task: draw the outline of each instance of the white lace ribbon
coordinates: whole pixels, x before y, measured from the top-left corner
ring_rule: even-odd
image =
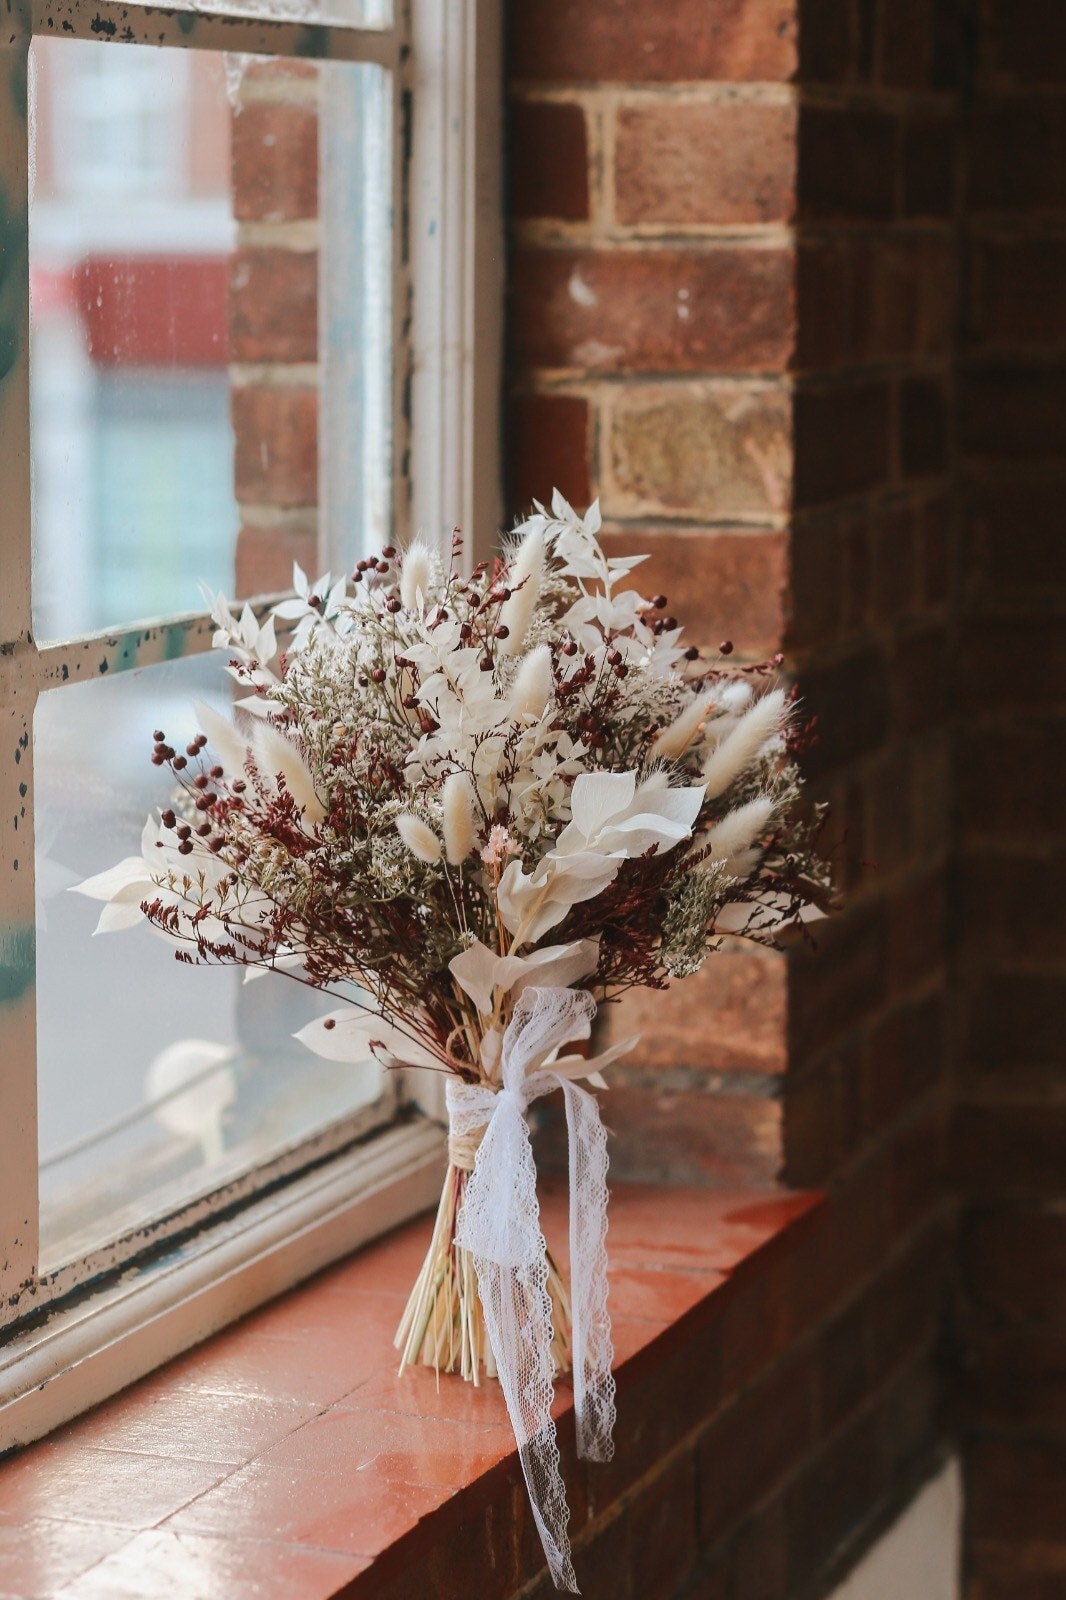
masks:
[[[501,1091],[448,1080],[447,1099],[451,1129],[458,1137],[485,1126],[456,1228],[456,1242],[473,1256],[486,1329],[514,1431],[535,1520],[556,1587],[578,1593],[567,1532],[569,1516],[551,1407],[553,1395],[552,1331],[546,1248],[540,1225],[535,1166],[524,1113],[533,1100],[562,1087],[568,1128],[573,1383],[579,1456],[604,1462],[612,1457],[615,1412],[610,1321],[607,1309],[607,1147],[596,1099],[572,1077],[590,1075],[604,1058],[547,1062],[565,1042],[588,1037],[596,1005],[588,993],[560,987],[530,988],[521,995],[503,1039]]]

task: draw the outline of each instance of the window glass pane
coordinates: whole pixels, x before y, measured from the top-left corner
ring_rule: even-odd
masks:
[[[378,1065],[338,1066],[319,1059],[291,1037],[295,1030],[336,1003],[285,975],[270,973],[247,985],[236,968],[179,965],[172,946],[144,925],[92,938],[100,903],[66,891],[74,884],[137,853],[145,816],[167,801],[166,783],[149,760],[154,727],[162,727],[175,745],[187,743],[195,731],[194,697],[225,710],[232,701],[221,655],[214,654],[52,690],[40,697],[34,722],[38,964],[37,975],[42,1262],[46,1271],[191,1196],[259,1164],[330,1123],[379,1100],[382,1081]]]
[[[391,86],[380,68],[38,37],[33,43],[33,172],[30,212],[34,629],[39,640],[54,640],[203,606],[197,581],[242,596],[288,588],[294,558],[308,569],[349,564],[366,544],[387,542],[390,486]]]

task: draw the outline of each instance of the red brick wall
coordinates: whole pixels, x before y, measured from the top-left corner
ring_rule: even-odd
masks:
[[[748,1315],[746,1360],[725,1385],[733,1409],[709,1420],[691,1472],[646,1491],[671,1509],[659,1521],[670,1547],[691,1492],[698,1500],[692,1553],[656,1594],[802,1598],[824,1587],[940,1447],[938,1342],[952,1277],[954,1211],[945,1162],[951,1103],[946,1036],[951,733],[946,677],[954,636],[954,382],[959,34],[932,1],[677,4],[528,0],[512,8],[509,64],[511,249],[507,439],[513,509],[556,484],[580,503],[598,494],[612,543],[653,552],[644,573],[702,643],[730,636],[749,658],[784,648],[823,733],[807,764],[813,787],[832,801],[848,899],[814,956],[723,953],[669,996],[627,1002],[610,1031],[644,1030],[640,1050],[616,1066],[606,1107],[616,1171],[730,1184],[786,1180],[827,1186],[831,1200],[785,1287]],[[740,1437],[750,1441],[750,1473],[733,1467]]]
[[[230,346],[236,494],[241,518],[236,557],[236,593],[243,597],[290,588],[293,560],[318,575],[318,118],[319,68],[313,63],[268,61],[248,62],[241,71],[231,111],[232,195],[239,236],[230,271]]]
[[[974,21],[974,87],[967,119],[964,312],[959,415],[964,521],[962,626],[957,670],[959,707],[957,919],[960,991],[960,1097],[957,1144],[963,1200],[961,1253],[963,1422],[970,1511],[970,1595],[976,1600],[1040,1600],[1063,1593],[1066,1571],[1066,1117],[1062,1072],[1066,1016],[1066,840],[1063,795],[1066,785],[1066,542],[1062,527],[1066,486],[1066,9],[1044,0],[986,0]]]

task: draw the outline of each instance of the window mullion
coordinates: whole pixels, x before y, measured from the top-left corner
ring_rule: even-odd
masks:
[[[128,0],[31,0],[34,31],[90,40],[289,57],[367,62],[394,69],[400,52],[395,29],[361,28],[326,22],[303,23],[280,17],[218,13],[190,5],[159,7],[130,4]]]
[[[0,1327],[10,1320],[18,1291],[34,1279],[37,1264],[38,1218],[34,955],[35,922],[31,743],[35,656],[30,634],[29,284],[28,279],[28,127],[27,78],[30,20],[28,7],[10,7],[0,43],[0,76],[18,92],[0,95],[0,263],[0,435],[4,442],[0,461],[0,777],[0,1025]]]

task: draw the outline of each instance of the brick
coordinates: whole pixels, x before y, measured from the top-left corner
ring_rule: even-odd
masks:
[[[690,642],[714,649],[725,639],[732,641],[738,658],[765,659],[781,648],[787,535],[771,529],[711,530],[680,530],[643,526],[637,531],[605,530],[600,539],[609,557],[648,554],[649,559],[640,566],[634,580],[645,594],[665,593]]]
[[[963,621],[958,647],[958,672],[961,703],[976,712],[998,709],[1009,713],[1021,703],[1032,709],[1066,710],[1066,617],[1032,611],[1016,616],[1005,616],[990,607],[986,614],[977,610]],[[1001,673],[1003,660],[1010,660],[1010,676]]]
[[[1054,1211],[1046,1206],[974,1207],[963,1218],[960,1255],[963,1289],[973,1306],[990,1319],[992,1325],[1052,1324],[1066,1331],[1066,1220],[1056,1202]]]
[[[899,1007],[880,1022],[872,1034],[865,1092],[865,1121],[868,1131],[876,1132],[930,1086],[944,1071],[946,1034],[944,995],[935,993]]]
[[[915,116],[904,124],[902,157],[903,169],[903,189],[902,210],[907,217],[950,218],[954,213],[958,176],[957,140],[954,122],[948,116]]]
[[[806,712],[818,720],[817,741],[803,757],[804,770],[812,777],[820,777],[879,748],[889,729],[889,671],[887,662],[876,648],[864,645],[842,658],[825,666],[809,665],[801,673],[800,687]]]
[[[775,1181],[781,1162],[781,1108],[778,1100],[751,1093],[711,1093],[686,1090],[622,1087],[616,1075],[604,1116],[610,1139],[612,1169],[621,1180],[702,1184],[719,1188],[768,1186]]]
[[[799,79],[806,87],[817,83],[836,84],[845,82],[854,75],[858,42],[858,19],[853,0],[818,0],[817,4],[808,4],[804,9],[799,37],[800,47]]]
[[[855,219],[884,220],[893,215],[899,130],[894,117],[873,109],[802,107],[799,124],[798,210],[802,220]]]
[[[792,1359],[752,1386],[722,1414],[701,1437],[698,1448],[699,1538],[704,1549],[719,1539],[782,1479],[802,1458],[813,1444],[815,1424],[815,1368],[809,1352],[796,1359]]]
[[[900,239],[887,228],[874,234],[803,240],[797,256],[797,366],[802,370],[825,370],[845,366],[876,364],[908,356],[929,356],[947,352],[953,315],[956,265],[949,239],[934,233]]]
[[[862,1053],[856,1041],[846,1041],[828,1055],[822,1057],[814,1071],[788,1073],[784,1085],[784,1119],[785,1149],[783,1178],[791,1187],[822,1187],[832,1179],[843,1163],[853,1155],[860,1138],[858,1107],[860,1097],[859,1084],[862,1073]]]
[[[1046,94],[1030,99],[1018,96],[979,100],[969,123],[968,204],[972,212],[984,210],[1033,214],[1061,212],[1066,206],[1066,96]]]
[[[625,1600],[632,1594],[629,1581],[632,1553],[629,1518],[623,1514],[611,1518],[596,1526],[582,1542],[575,1556],[576,1577],[583,1592],[593,1594],[602,1584],[602,1593],[620,1595]],[[545,1587],[545,1596],[549,1597],[556,1592],[550,1581]]]
[[[721,1329],[718,1308],[711,1325],[695,1328],[669,1341],[659,1340],[637,1374],[629,1376],[619,1392],[614,1456],[610,1464],[599,1464],[587,1474],[591,1513],[597,1519],[638,1481],[643,1478],[690,1433],[719,1409],[722,1398]],[[739,1303],[747,1289],[736,1296]],[[728,1315],[723,1306],[720,1317]]]
[[[917,1353],[933,1346],[942,1332],[944,1315],[954,1307],[956,1243],[953,1218],[945,1218],[927,1226],[893,1257],[892,1263],[863,1293],[868,1380],[870,1389],[882,1382],[903,1363],[910,1364]]]
[[[972,483],[967,494],[966,523],[967,546],[981,564],[979,571],[996,597],[1046,595],[1050,589],[1066,589],[1066,540],[1062,536],[1060,524],[1062,504],[1066,501],[1066,475],[1053,473],[1035,481],[1015,475],[1008,480]]]
[[[595,251],[519,250],[513,260],[511,276],[513,359],[520,368],[565,368],[596,373],[742,371],[783,371],[792,353],[792,257],[786,250],[721,247],[704,250]]]
[[[846,1532],[853,1529],[876,1499],[885,1478],[880,1435],[881,1417],[877,1414],[860,1417],[835,1437],[803,1471],[785,1495],[788,1559],[787,1595],[800,1593],[827,1560]]]
[[[1010,366],[1001,363],[969,367],[960,388],[959,440],[966,452],[989,461],[1009,462],[1018,461],[1030,466],[1040,460],[1057,467],[1066,452],[1066,365]]]
[[[962,1354],[960,1381],[964,1425],[971,1428],[984,1423],[1001,1428],[1005,1422],[1015,1427],[1033,1426],[1066,1434],[1066,1332],[1037,1325],[986,1328],[977,1323],[972,1310],[961,1332]]]
[[[884,949],[886,933],[884,915],[880,908],[850,908],[819,926],[819,949],[813,953],[802,947],[789,954],[789,1029],[790,1063],[796,1064],[830,1047],[837,1035],[860,1022],[880,1005],[885,993]]]
[[[1062,1152],[1066,1145],[1066,1108],[1057,1103],[1024,1104],[963,1102],[955,1120],[954,1147],[959,1176],[969,1191],[979,1190],[985,1198],[998,1191],[1058,1197],[1062,1190]]]
[[[972,350],[1020,349],[1043,353],[1066,344],[1066,240],[1053,234],[1024,237],[998,235],[973,240],[970,256],[970,299],[967,343]]]
[[[795,204],[796,116],[795,105],[673,101],[669,104],[622,104],[615,117],[615,220],[626,226],[655,224],[681,226],[759,224],[790,221]]]
[[[233,207],[236,220],[282,221],[316,217],[318,207],[318,114],[315,108],[290,104],[276,104],[252,101],[231,119]]]
[[[234,387],[231,401],[235,440],[235,484],[238,501],[289,508],[316,505],[318,498],[318,391],[285,385],[265,386],[251,385]]]
[[[1042,848],[1035,843],[1025,855],[988,848],[963,854],[957,865],[957,921],[960,949],[983,963],[1040,960],[1050,951],[1066,948],[1066,850]]]
[[[867,868],[865,887],[882,886],[910,866],[917,854],[914,797],[915,778],[909,748],[896,746],[887,749],[864,773],[861,782],[865,792],[863,800],[864,831],[863,836],[863,858]],[[947,790],[937,796],[946,812]]]
[[[867,1350],[867,1326],[870,1313],[867,1296],[862,1296],[832,1321],[818,1339],[818,1416],[820,1430],[830,1433],[854,1412],[866,1395],[870,1384]]]
[[[1061,1545],[1066,1524],[1066,1441],[983,1439],[972,1442],[966,1458],[966,1486],[969,1515],[983,1538],[1017,1541],[1042,1541]]]
[[[848,522],[843,516],[821,516],[796,520],[789,545],[789,606],[787,638],[789,651],[803,651],[833,642],[842,631],[846,600],[846,550],[850,550]]]
[[[936,625],[923,628],[913,628],[900,635],[897,642],[894,691],[896,728],[902,737],[924,732],[946,722],[948,713],[948,690],[949,638],[946,628]]]
[[[318,254],[274,249],[240,248],[232,258],[230,293],[231,356],[234,361],[254,363],[316,362],[318,355],[317,305]]]
[[[933,867],[894,889],[888,901],[888,972],[891,992],[900,993],[944,963],[946,948],[947,896],[943,863],[936,863]],[[948,797],[946,791],[942,799],[946,807]]]
[[[570,502],[580,508],[586,507],[593,497],[589,478],[590,430],[589,403],[583,398],[553,394],[525,394],[512,396],[509,402],[507,463],[509,471],[509,503],[514,513],[526,514],[533,497],[547,504],[553,489],[558,487]]]
[[[899,1237],[919,1226],[933,1208],[942,1207],[954,1193],[951,1158],[951,1096],[946,1082],[935,1086],[915,1114],[895,1132],[891,1151],[892,1169],[890,1192],[894,1236]]]
[[[1061,1546],[1048,1542],[1020,1545],[1014,1540],[1003,1542],[971,1536],[967,1548],[971,1600],[1062,1600],[1064,1563]]]
[[[995,81],[1018,84],[1051,85],[1066,83],[1066,14],[1056,0],[991,0],[985,9],[985,24],[982,35],[986,70]]]
[[[829,502],[874,488],[887,480],[890,468],[890,417],[889,394],[886,384],[873,382],[823,389],[800,388],[794,400],[795,502],[797,508]]]
[[[1061,1058],[1062,1042],[1066,1026],[1066,973],[1003,970],[986,972],[972,1006],[967,1058],[993,1068],[1041,1064],[1051,1065]]]
[[[865,1156],[861,1166],[853,1166],[839,1176],[833,1191],[833,1198],[817,1228],[797,1243],[786,1264],[788,1280],[785,1296],[788,1335],[792,1339],[825,1322],[828,1313],[851,1300],[862,1282],[882,1263],[887,1252],[893,1224],[890,1156],[882,1149]]]
[[[508,188],[511,215],[517,219],[548,218],[565,221],[581,221],[590,216],[588,136],[584,109],[576,103],[542,102],[514,99],[509,109]]]
[[[786,1593],[787,1552],[784,1509],[779,1498],[748,1517],[730,1540],[727,1548],[728,1592],[729,1600],[771,1600]]]
[[[931,73],[933,38],[933,20],[934,0],[893,0],[890,4],[879,6],[878,77],[881,82],[892,87],[919,90],[927,86]]]
[[[918,515],[913,505],[898,503],[879,508],[869,516],[869,532],[871,555],[870,594],[870,622],[877,628],[892,628],[913,611],[917,597],[918,583]]]
[[[292,589],[293,562],[298,562],[307,572],[316,569],[318,557],[317,526],[310,524],[303,528],[243,526],[239,531],[236,552],[236,594],[241,597],[280,593]]]
[[[899,387],[900,469],[905,479],[943,474],[947,466],[948,438],[948,405],[946,389],[943,381],[924,377],[912,377],[903,379]]]
[[[957,772],[959,814],[963,835],[987,834],[1025,840],[1042,836],[1049,841],[1066,837],[1066,817],[1063,808],[1048,804],[1048,797],[1062,793],[1066,782],[1066,745],[1062,717],[1028,715],[996,729],[995,738],[990,740],[987,730],[971,725],[964,729],[959,744]]]
[[[786,81],[796,66],[795,0],[722,0],[711,9],[701,0],[681,0],[665,9],[655,0],[605,0],[593,6],[578,0],[533,0],[510,15],[508,66],[512,77],[559,82]]]
[[[687,1451],[646,1487],[629,1509],[628,1517],[631,1552],[629,1579],[633,1596],[645,1600],[672,1600],[693,1565],[696,1551],[696,1466],[693,1454]]]
[[[774,952],[748,949],[724,951],[709,958],[699,973],[664,992],[637,989],[618,1003],[602,1007],[596,1035],[603,1045],[640,1033],[639,1044],[625,1057],[626,1068],[645,1069],[693,1068],[709,1072],[779,1074],[785,1070],[784,1038],[786,973],[784,960]]]
[[[641,385],[611,396],[604,419],[604,496],[607,515],[657,516],[681,513],[700,518],[764,518],[769,512],[781,512],[787,507],[791,467],[790,406],[785,387],[727,386],[687,386],[679,384],[663,388]]]
[[[951,595],[954,576],[952,561],[956,522],[954,504],[935,496],[919,508],[917,536],[920,598],[924,603],[935,606],[947,601]]]

